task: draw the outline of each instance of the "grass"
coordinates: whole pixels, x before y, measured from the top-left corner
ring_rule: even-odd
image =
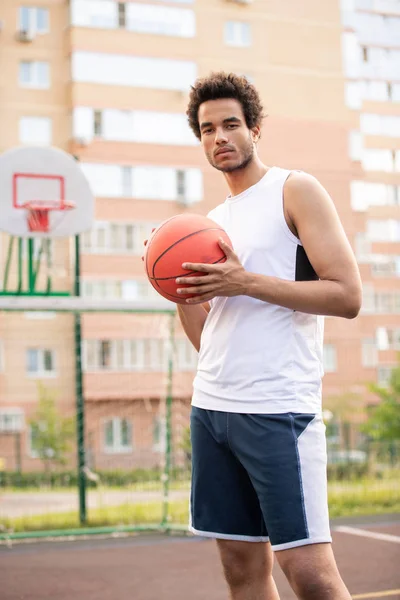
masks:
[[[379,480],[366,479],[354,482],[333,482],[329,484],[329,505],[331,518],[347,516],[400,512],[400,483],[393,479]],[[90,527],[132,525],[155,525],[161,523],[163,506],[161,501],[155,501],[131,504],[125,503],[118,506],[91,509],[88,513]],[[0,519],[0,527],[4,530],[18,532],[78,528],[79,524],[77,510],[63,513],[48,513],[40,515]],[[188,501],[185,499],[169,501],[169,523],[185,525],[188,521]],[[171,489],[188,489],[188,482],[177,482],[178,487],[171,486]],[[135,483],[136,491],[145,489],[148,486],[137,488]],[[151,490],[158,489],[153,486],[146,489]]]
[[[162,522],[162,502],[151,502],[144,504],[124,504],[113,507],[106,507],[90,510],[88,527],[132,525],[154,525]],[[0,519],[0,526],[8,531],[19,532],[76,528],[80,527],[77,510],[63,513],[52,513],[7,519]],[[169,522],[179,524],[186,524],[188,520],[188,502],[184,500],[169,502]]]
[[[347,516],[374,514],[380,514],[390,512],[400,512],[400,482],[392,479],[379,481],[368,479],[356,482],[333,482],[328,485],[329,507],[331,518]]]

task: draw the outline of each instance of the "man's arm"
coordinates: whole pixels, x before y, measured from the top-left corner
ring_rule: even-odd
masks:
[[[285,210],[296,230],[312,266],[319,277],[319,281],[294,282],[248,273],[245,294],[263,300],[307,313],[320,314],[354,318],[360,310],[362,298],[361,283],[358,267],[353,252],[346,236],[332,200],[321,184],[311,176],[303,173],[295,173],[286,182],[284,194]]]
[[[209,303],[199,304],[191,306],[177,304],[178,314],[183,328],[188,338],[198,352],[200,348],[200,341],[202,332],[210,307]]]
[[[178,314],[183,328],[188,338],[199,353],[201,335],[207,316],[211,308],[209,303],[207,302],[203,304],[194,306],[178,305]],[[148,240],[147,238],[144,242],[144,246],[146,247]],[[156,230],[153,227],[151,234]],[[142,261],[144,261],[144,256],[142,256]]]
[[[298,234],[310,262],[319,278],[319,281],[291,281],[248,272],[244,269],[235,253],[226,243],[220,242],[221,247],[227,255],[227,262],[216,265],[206,265],[186,263],[184,268],[192,270],[206,272],[205,276],[189,278],[179,278],[179,283],[190,284],[181,293],[197,294],[195,298],[186,300],[188,304],[205,302],[216,296],[227,296],[246,295],[291,309],[307,313],[353,318],[357,315],[360,309],[362,296],[360,276],[355,258],[340,221],[332,200],[321,184],[312,176],[302,173],[295,173],[290,176],[285,185],[284,193],[285,211]]]

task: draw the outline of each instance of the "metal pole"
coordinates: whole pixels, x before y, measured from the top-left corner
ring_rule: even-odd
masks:
[[[22,470],[22,463],[21,458],[22,454],[21,449],[21,434],[18,430],[16,433],[15,431],[15,444],[16,466],[16,470],[20,476]]]
[[[78,485],[79,497],[79,516],[81,525],[86,524],[87,520],[86,507],[86,478],[84,470],[85,466],[85,439],[84,435],[85,429],[85,421],[83,387],[82,364],[81,348],[82,344],[81,323],[81,315],[77,312],[74,316],[75,352],[76,404],[77,432]],[[80,242],[79,235],[75,235],[75,277],[74,292],[75,296],[80,296]]]
[[[28,266],[28,292],[32,295],[34,292],[35,283],[33,263],[34,253],[34,241],[31,237],[28,240],[28,258],[27,262]]]
[[[18,293],[20,293],[22,289],[23,285],[23,239],[19,237],[18,242]]]
[[[163,510],[161,526],[165,527],[168,521],[169,503],[169,496],[170,476],[172,452],[172,411],[173,389],[173,369],[174,347],[174,336],[175,314],[170,315],[169,344],[168,369],[167,397],[166,398],[166,447],[165,464],[163,476]]]
[[[8,247],[7,256],[4,274],[3,283],[3,289],[5,290],[7,289],[8,279],[9,275],[14,243],[15,238],[12,235],[9,240]]]

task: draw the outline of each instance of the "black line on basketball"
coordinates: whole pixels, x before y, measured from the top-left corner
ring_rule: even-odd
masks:
[[[152,277],[155,278],[154,273],[156,265],[161,258],[172,248],[177,245],[181,242],[199,233],[205,231],[216,230],[225,231],[221,228],[217,227],[208,227],[210,228],[205,228],[191,233],[181,238],[172,244],[161,253],[161,254],[156,260],[153,265],[152,272]]]
[[[172,298],[178,298],[182,299],[183,297],[184,296],[171,294],[169,293],[164,291],[158,283],[158,281],[173,279],[180,276],[185,276],[188,274],[183,274],[181,275],[176,275],[172,277],[166,278],[148,278],[153,282],[154,282],[161,291],[165,294]],[[226,256],[222,257],[216,261],[209,264],[217,264],[226,258]],[[198,273],[195,271],[191,271],[191,273]]]
[[[162,223],[157,229],[158,229],[157,234],[158,234],[160,230],[164,227],[172,220],[176,219],[179,215],[173,215],[175,216],[171,217]],[[148,270],[148,263],[147,265],[148,259],[148,253],[146,253],[146,260],[145,265],[147,276],[150,277]]]
[[[149,277],[150,280],[157,281],[161,281],[170,280],[179,277],[186,277],[191,275],[192,274],[198,273],[198,271],[190,271],[186,273],[183,273],[168,277],[159,277],[157,278],[153,277]],[[225,254],[224,256],[217,260],[208,264],[217,264],[221,262],[226,258]]]

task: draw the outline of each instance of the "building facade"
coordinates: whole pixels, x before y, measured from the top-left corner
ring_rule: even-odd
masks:
[[[219,69],[246,75],[259,88],[267,115],[258,149],[264,163],[307,171],[316,176],[331,194],[359,262],[364,285],[363,311],[355,321],[326,318],[324,396],[329,407],[344,404],[343,419],[353,395],[366,405],[375,399],[364,387],[369,380],[386,385],[400,345],[400,8],[399,0],[356,0],[346,3],[305,0],[298,4],[267,0],[139,0],[133,3],[110,0],[51,0],[47,2],[3,0],[1,10],[0,152],[17,145],[55,145],[77,156],[97,198],[94,228],[82,236],[81,296],[97,300],[156,301],[158,297],[146,281],[141,258],[143,241],[155,225],[175,214],[187,211],[205,214],[228,194],[223,177],[209,166],[196,139],[188,127],[185,114],[189,88],[194,79]],[[93,469],[158,465],[163,459],[164,445],[168,319],[160,315],[102,314],[83,316],[83,349],[88,459]],[[54,392],[63,415],[75,412],[74,336],[72,316],[53,313],[2,314],[0,318],[0,452],[6,468],[40,469],[30,421],[38,401],[38,380]],[[173,390],[173,441],[177,450],[187,425],[196,355],[177,324]],[[51,243],[56,277],[67,288],[72,285],[68,241]],[[4,265],[8,239],[2,235],[0,265]]]

